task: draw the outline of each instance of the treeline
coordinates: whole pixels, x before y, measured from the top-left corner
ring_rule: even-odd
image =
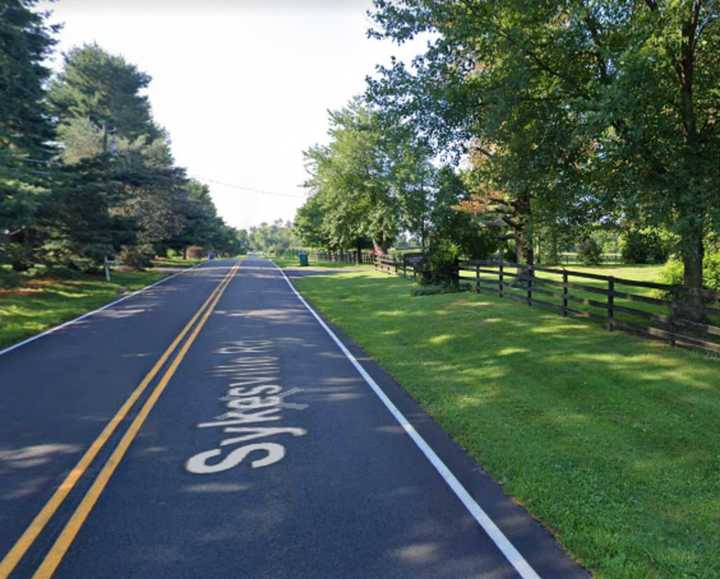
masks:
[[[219,217],[206,185],[188,178],[183,169],[175,165],[167,132],[154,121],[145,90],[152,79],[120,56],[109,54],[95,43],[75,48],[65,55],[62,71],[54,75],[46,64],[53,51],[58,27],[48,24],[48,15],[40,11],[35,0],[3,0],[0,4],[0,236],[0,263],[8,263],[19,272],[38,265],[64,266],[85,271],[95,270],[107,258],[117,257],[131,266],[147,266],[153,256],[166,254],[170,249],[181,253],[192,244],[221,253],[235,254],[246,249],[246,236],[229,226]]]
[[[703,278],[716,260],[720,222],[720,4],[699,0],[660,2],[636,0],[540,2],[526,0],[431,2],[420,0],[374,0],[370,36],[402,43],[421,38],[428,48],[409,65],[395,60],[367,82],[366,95],[331,115],[330,143],[307,150],[311,196],[296,218],[296,230],[305,243],[331,248],[374,246],[383,251],[403,232],[410,232],[429,255],[444,261],[460,254],[473,258],[503,251],[521,262],[553,261],[561,250],[574,247],[589,259],[597,258],[599,241],[609,236],[621,240],[624,255],[650,261],[676,256],[686,292],[681,307],[692,319],[704,319]]]
[[[248,247],[254,251],[262,252],[268,255],[279,255],[291,248],[296,247],[298,242],[293,230],[293,226],[291,222],[286,222],[281,219],[277,219],[271,224],[264,222],[257,226],[251,226],[247,232],[247,239]]]

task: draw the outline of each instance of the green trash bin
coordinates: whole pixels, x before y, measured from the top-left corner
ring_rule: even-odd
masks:
[[[308,260],[308,256],[305,252],[301,252],[298,254],[299,260],[300,267],[301,266],[308,266],[309,264]]]

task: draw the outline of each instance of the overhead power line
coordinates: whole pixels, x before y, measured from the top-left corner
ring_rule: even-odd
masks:
[[[304,195],[300,194],[301,195],[271,191],[263,190],[245,186],[225,182],[213,179],[199,179],[209,183],[246,191],[259,194],[279,196],[300,199],[304,198]]]

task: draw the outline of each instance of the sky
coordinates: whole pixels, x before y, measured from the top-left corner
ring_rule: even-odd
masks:
[[[229,225],[244,228],[277,219],[291,220],[307,194],[301,186],[306,178],[302,151],[319,142],[327,142],[327,110],[340,108],[365,88],[365,76],[374,72],[376,63],[388,63],[392,54],[407,60],[419,50],[420,44],[398,47],[389,42],[367,39],[369,0],[59,0],[51,5],[53,22],[62,24],[54,67],[62,66],[62,53],[79,44],[96,42],[111,53],[120,54],[154,78],[148,90],[156,121],[168,130],[177,164],[208,185],[219,212]],[[240,187],[268,192],[257,193]]]

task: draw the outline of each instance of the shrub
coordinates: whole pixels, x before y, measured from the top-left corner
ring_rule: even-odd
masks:
[[[669,245],[667,241],[662,239],[656,230],[643,229],[645,230],[631,230],[624,233],[621,242],[621,253],[624,262],[637,264],[660,263],[665,262],[669,256]]]
[[[421,283],[425,285],[453,285],[457,286],[457,267],[459,256],[459,247],[451,241],[443,239],[438,239],[431,242],[429,251],[422,263],[422,268]]]
[[[151,266],[155,252],[151,245],[141,245],[139,246],[124,246],[120,253],[120,261],[127,266],[136,269],[143,269]]]
[[[0,289],[9,289],[14,288],[19,286],[22,278],[18,272],[12,270],[8,270],[0,269]]]
[[[588,238],[581,242],[578,248],[578,256],[582,263],[586,265],[597,265],[601,263],[602,259],[602,251],[600,245],[592,238]]]
[[[720,293],[720,252],[705,255],[703,265],[703,285],[707,288]],[[674,285],[683,285],[684,266],[679,259],[673,258],[668,261],[662,269],[660,273],[660,279],[662,283]]]
[[[516,263],[517,261],[517,257],[515,245],[514,241],[507,244],[503,251],[502,258],[505,262]]]
[[[29,244],[10,242],[5,247],[5,259],[11,264],[14,271],[19,272],[23,272],[30,269],[35,260],[34,247]]]

